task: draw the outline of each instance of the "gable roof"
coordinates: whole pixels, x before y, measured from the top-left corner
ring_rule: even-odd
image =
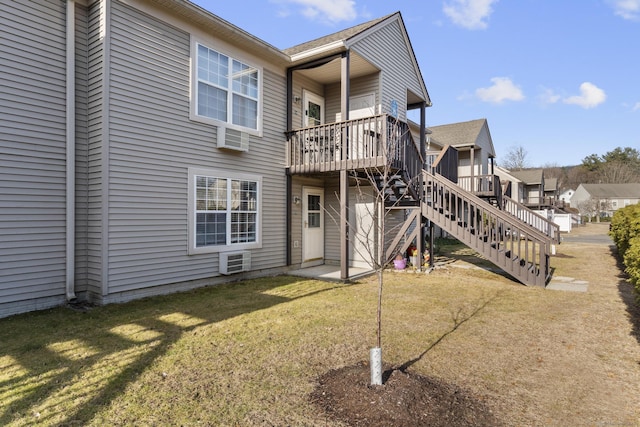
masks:
[[[488,134],[489,141],[491,145],[491,149],[493,149],[493,145],[488,128],[487,119],[483,118],[469,121],[435,126],[428,127],[431,132],[431,139],[436,143],[443,146],[448,145],[458,148],[475,146],[480,134],[485,127]]]
[[[580,184],[592,197],[601,198],[623,198],[636,199],[640,198],[640,183],[628,183],[624,184]]]
[[[361,24],[309,41],[294,46],[283,50],[284,53],[290,56],[294,56],[300,53],[313,50],[339,42],[344,42],[353,37],[365,31],[379,23],[399,13],[399,11]]]
[[[556,191],[558,182],[557,178],[547,178],[545,179],[544,190],[545,192],[552,191]]]
[[[354,69],[355,59],[359,57],[359,53],[355,47],[359,42],[388,24],[397,22],[409,55],[409,60],[413,68],[420,93],[414,94],[421,100],[425,100],[428,107],[432,104],[412,46],[400,11],[393,13],[322,37],[282,50],[285,54],[290,56],[291,62],[301,64],[337,55],[353,48],[352,65],[351,73]],[[363,61],[369,63],[365,58]],[[369,64],[370,68],[374,66]]]
[[[523,170],[510,171],[511,174],[527,185],[531,185],[540,184],[543,182],[543,169],[521,169]]]

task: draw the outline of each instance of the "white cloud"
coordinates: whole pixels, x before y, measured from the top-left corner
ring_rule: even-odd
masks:
[[[558,102],[561,98],[561,96],[557,94],[551,89],[546,88],[542,88],[542,92],[537,97],[539,101],[543,104],[553,104]]]
[[[465,28],[474,30],[477,29],[485,29],[488,25],[486,21],[492,12],[492,5],[499,0],[452,0],[443,5],[443,12],[456,24]]]
[[[476,96],[483,101],[497,104],[501,104],[505,101],[519,101],[524,99],[525,97],[521,89],[517,86],[507,77],[495,77],[491,79],[493,85],[486,88],[478,88],[475,92]]]
[[[640,110],[640,102],[635,102],[637,103],[633,106],[632,111],[636,111]]]
[[[631,20],[640,20],[640,0],[609,0],[609,2],[614,9],[614,13],[624,19]]]
[[[355,0],[324,0],[320,1],[316,0],[271,0],[275,3],[286,6],[287,5],[296,6],[300,8],[299,13],[312,20],[316,20],[331,23],[335,23],[343,21],[353,21],[358,15],[355,8]],[[278,14],[282,16],[291,14],[288,11],[282,10]]]
[[[606,100],[606,95],[604,91],[593,84],[589,82],[585,82],[580,85],[580,95],[576,95],[568,97],[563,100],[563,103],[577,105],[586,109],[592,108],[602,103]]]

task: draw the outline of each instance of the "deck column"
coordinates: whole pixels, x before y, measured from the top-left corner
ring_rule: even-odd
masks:
[[[349,179],[347,170],[343,168],[340,172],[340,241],[341,279],[346,281],[349,277],[349,221],[348,223],[349,215],[348,203],[349,197]]]
[[[349,180],[348,173],[344,165],[340,171],[340,241],[341,279],[346,281],[349,277],[349,218],[348,214],[349,186]],[[350,69],[350,56],[348,50],[342,54],[341,63],[341,116],[343,121],[349,120]],[[348,135],[346,131],[342,133],[342,138],[343,153],[348,153]]]
[[[470,149],[470,170],[471,182],[471,186],[470,190],[472,193],[480,190],[480,188],[476,188],[474,184],[475,184],[475,150],[473,146]]]

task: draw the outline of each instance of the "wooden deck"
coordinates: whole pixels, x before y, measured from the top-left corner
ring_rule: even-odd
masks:
[[[412,176],[419,176],[423,162],[420,147],[413,139],[407,124],[384,114],[364,118],[293,130],[287,133],[288,145],[287,166],[292,174],[305,174],[329,172],[344,170],[360,170],[370,168],[379,168],[388,166],[393,169],[406,171]]]

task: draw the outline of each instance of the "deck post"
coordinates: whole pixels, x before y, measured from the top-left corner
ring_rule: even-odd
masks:
[[[480,183],[480,187],[476,187],[475,182],[475,150],[473,146],[470,149],[470,173],[471,179],[469,191],[473,193],[473,192],[481,190],[481,185]]]
[[[433,268],[435,264],[434,241],[435,240],[434,235],[434,231],[435,231],[433,222],[429,220],[429,249],[430,259],[429,264],[430,268]]]
[[[340,225],[341,279],[346,281],[349,277],[349,211],[348,207],[349,195],[349,178],[345,165],[340,170]],[[349,121],[350,71],[350,58],[349,49],[342,54],[341,63],[341,116],[343,121]],[[342,141],[344,149],[343,154],[349,153],[349,137],[347,127],[345,127],[345,132],[342,132]]]
[[[344,168],[340,170],[340,248],[341,254],[340,258],[341,268],[341,279],[346,281],[349,277],[349,226],[348,217],[349,184],[348,171]]]

